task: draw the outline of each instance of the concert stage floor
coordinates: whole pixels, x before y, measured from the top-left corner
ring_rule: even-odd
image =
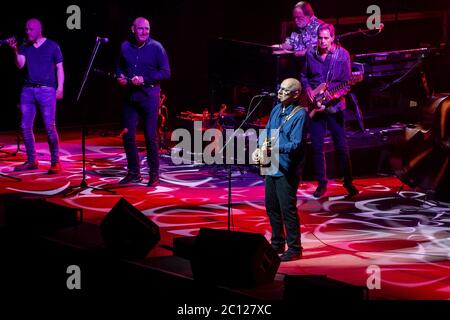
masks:
[[[428,201],[426,195],[405,186],[395,177],[370,175],[356,177],[355,183],[362,192],[352,199],[346,199],[342,183],[336,180],[331,180],[326,196],[318,200],[312,197],[316,184],[305,180],[297,191],[304,252],[302,260],[281,263],[274,283],[255,290],[239,291],[245,294],[271,300],[281,300],[283,296],[283,278],[287,275],[326,275],[330,278],[365,288],[374,269],[379,268],[380,286],[367,291],[369,300],[392,299],[450,299],[450,204]],[[10,153],[16,151],[15,134],[2,134],[0,141],[5,144],[0,153],[0,173],[22,179],[19,183],[0,175],[0,194],[3,199],[10,197],[45,197],[50,202],[83,209],[84,222],[99,224],[119,199],[123,197],[159,226],[161,237],[159,244],[151,250],[146,259],[136,263],[173,276],[179,275],[185,282],[192,278],[187,261],[172,256],[172,242],[175,237],[196,235],[200,228],[227,229],[228,190],[227,171],[222,167],[190,164],[174,166],[169,155],[161,154],[161,184],[155,188],[146,187],[146,175],[142,184],[124,186],[116,184],[126,172],[126,161],[120,138],[113,136],[89,135],[86,142],[87,168],[87,182],[89,186],[112,188],[116,194],[88,189],[68,197],[63,195],[69,187],[79,185],[82,175],[81,158],[81,144],[78,133],[61,131],[61,159],[64,172],[57,175],[48,175],[49,159],[47,143],[38,135],[37,149],[41,166],[39,170],[20,173],[12,172],[13,166],[25,161],[25,154],[21,150],[15,157]],[[254,169],[246,167],[232,170],[232,230],[259,233],[270,239],[270,228],[264,207],[264,191],[263,180]]]

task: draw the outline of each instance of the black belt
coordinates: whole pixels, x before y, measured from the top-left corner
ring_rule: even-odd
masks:
[[[39,88],[45,87],[49,87],[51,86],[39,84],[25,84],[24,87]]]

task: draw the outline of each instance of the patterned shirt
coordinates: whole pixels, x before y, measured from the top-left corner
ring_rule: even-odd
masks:
[[[296,51],[305,50],[316,45],[317,43],[317,32],[319,25],[323,23],[323,21],[319,20],[317,17],[313,16],[310,21],[305,27],[298,30],[300,32],[292,32],[290,36],[286,38],[285,44],[286,44],[292,47],[292,50]]]

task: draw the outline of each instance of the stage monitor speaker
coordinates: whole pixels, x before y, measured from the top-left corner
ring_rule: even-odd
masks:
[[[195,243],[197,237],[193,236],[185,236],[181,237],[177,237],[173,239],[173,255],[176,256],[189,260],[192,260]]]
[[[367,300],[368,298],[368,291],[367,287],[354,285],[329,278],[324,275],[286,275],[284,279],[284,294],[283,299],[288,302],[298,303],[298,301],[340,301],[346,301],[344,302]]]
[[[47,235],[52,233],[58,229],[69,227],[82,223],[82,210],[78,208],[69,207],[46,201],[46,198],[12,198],[5,200],[5,225],[19,232],[23,232],[27,234],[36,234]]]
[[[191,264],[194,279],[205,283],[221,285],[232,287],[251,287],[273,282],[280,263],[280,259],[267,240],[260,234],[202,228],[195,242]]]
[[[160,234],[159,227],[135,207],[122,197],[101,222],[101,234],[108,248],[118,255],[123,257],[132,258],[144,258],[148,253],[160,240]]]

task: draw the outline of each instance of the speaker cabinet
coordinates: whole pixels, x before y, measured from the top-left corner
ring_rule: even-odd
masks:
[[[302,300],[309,301],[343,301],[347,302],[352,301],[360,301],[368,299],[368,291],[367,287],[357,286],[329,278],[324,275],[286,275],[284,279],[284,300],[293,303],[297,303]]]
[[[273,282],[280,263],[280,259],[267,240],[260,234],[241,232],[210,229],[202,228],[195,242],[192,256],[191,265],[194,278],[196,280],[210,284],[216,284],[234,287],[250,287]]]
[[[141,212],[123,198],[122,197],[101,222],[101,234],[108,248],[120,256],[132,258],[144,258],[148,253],[160,240],[160,236],[159,227]]]
[[[44,198],[11,198],[5,200],[5,225],[13,229],[17,232],[22,232],[26,234],[38,234],[47,235],[52,233],[59,229],[76,225],[82,223],[82,209],[69,207],[46,201]]]

